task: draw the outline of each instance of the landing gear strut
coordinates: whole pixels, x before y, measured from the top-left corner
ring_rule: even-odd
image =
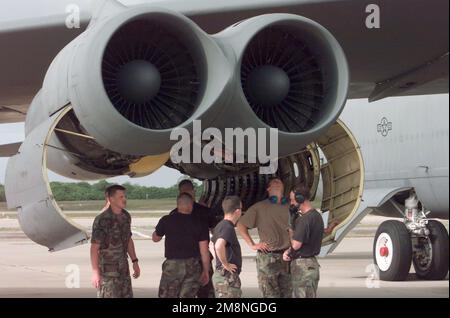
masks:
[[[449,268],[449,236],[446,229],[443,224],[437,221],[427,219],[427,213],[423,209],[419,211],[419,201],[416,195],[412,194],[405,202],[405,217],[403,221],[390,220],[382,223],[378,229],[374,240],[373,253],[374,260],[378,267],[381,280],[390,281],[402,281],[407,278],[412,262],[414,266],[417,277],[428,280],[440,280],[445,279]]]

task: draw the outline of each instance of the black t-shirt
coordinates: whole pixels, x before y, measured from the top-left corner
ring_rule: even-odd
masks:
[[[209,231],[203,226],[200,225],[192,215],[187,215],[179,213],[176,210],[175,212],[161,218],[155,229],[157,235],[161,237],[165,236],[165,257],[168,259],[184,259],[200,257],[199,241],[209,241]]]
[[[214,228],[213,233],[212,241],[215,245],[218,239],[223,239],[227,242],[226,247],[226,254],[228,262],[237,266],[237,273],[240,273],[242,266],[242,257],[241,248],[236,234],[235,227],[233,223],[227,220],[223,220]],[[220,269],[222,266],[222,264],[217,256],[217,251],[216,254],[216,269]]]
[[[194,202],[193,215],[201,218],[208,224],[208,228],[210,229],[214,229],[218,223],[216,216],[210,208],[200,204],[196,202]]]
[[[302,246],[300,250],[298,250],[296,254],[303,257],[310,257],[318,255],[320,252],[324,229],[324,225],[323,220],[321,215],[318,211],[314,209],[301,216],[296,219],[295,223],[295,227],[293,237],[294,240],[302,243]]]
[[[194,202],[193,211],[192,210],[192,215],[205,225],[208,229],[214,229],[214,228],[217,224],[217,220],[214,214],[211,209],[196,202]],[[175,209],[171,211],[169,215],[171,215],[177,212],[177,210]]]

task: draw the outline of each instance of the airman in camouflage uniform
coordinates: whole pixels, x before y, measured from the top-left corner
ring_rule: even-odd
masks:
[[[291,261],[290,265],[292,278],[293,290],[293,296],[296,298],[316,298],[320,275],[320,266],[316,258],[320,253],[324,230],[324,225],[322,217],[318,211],[314,209],[310,201],[310,193],[309,188],[305,185],[297,185],[290,193],[291,208],[290,210],[293,216],[296,212],[299,216],[293,219],[291,247],[284,252],[283,259],[286,261]]]
[[[188,179],[184,179],[178,184],[179,193],[187,193],[191,195],[194,200],[192,215],[198,219],[198,222],[203,222],[205,227],[206,227],[210,230],[214,229],[218,222],[216,216],[213,211],[205,205],[195,202],[196,195],[196,191],[194,185],[192,181]],[[215,298],[214,287],[211,279],[206,286],[201,286],[197,294],[197,298]],[[214,273],[213,266],[210,266],[209,277],[212,277]],[[210,253],[211,261],[213,260],[213,255]],[[175,210],[171,212],[172,214]]]
[[[222,208],[224,212],[224,219],[214,228],[212,240],[214,244],[214,249],[216,256],[216,271],[213,276],[213,280],[215,288],[216,297],[221,298],[242,298],[241,283],[239,275],[242,269],[242,251],[236,233],[235,227],[242,214],[242,204],[241,199],[237,196],[226,196],[222,203]]]
[[[289,263],[283,260],[283,252],[290,246],[289,229],[289,200],[283,196],[284,192],[284,186],[282,181],[278,178],[272,178],[267,185],[268,198],[251,206],[240,219],[237,225],[239,232],[250,248],[257,251],[256,262],[259,287],[264,298],[292,298],[292,282],[289,267]],[[257,228],[260,242],[256,244],[249,233],[249,229]]]
[[[131,216],[127,211],[123,210],[122,214],[118,215],[114,214],[110,208],[95,218],[91,242],[100,245],[99,256],[99,264],[102,280],[98,295],[99,298],[133,298],[127,251],[129,241],[131,237]]]
[[[209,252],[208,248],[209,238],[208,228],[196,219],[192,214],[194,202],[192,196],[187,193],[181,193],[177,199],[177,209],[168,215],[162,217],[156,226],[151,239],[156,243],[160,242],[165,236],[165,255],[166,259],[163,264],[159,292],[159,298],[195,298],[201,286],[205,286],[210,280],[209,274],[210,260]]]
[[[131,216],[125,209],[127,201],[126,196],[126,189],[119,185],[112,185],[106,189],[105,194],[107,203],[101,214],[96,217],[94,221],[91,243],[91,263],[93,272],[92,281],[93,286],[97,289],[99,298],[129,298],[133,297],[129,266],[128,265],[128,255],[131,257],[134,271],[133,277],[137,279],[140,275],[140,270],[133,240],[131,230]]]

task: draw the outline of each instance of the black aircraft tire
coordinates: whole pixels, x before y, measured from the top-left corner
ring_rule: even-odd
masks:
[[[431,263],[429,267],[425,270],[420,267],[417,263],[417,259],[413,258],[413,263],[415,270],[417,276],[422,279],[429,280],[441,280],[445,279],[449,270],[449,236],[447,231],[445,227],[440,221],[430,220],[427,227],[430,232],[429,238],[431,242],[432,252]]]
[[[375,263],[379,269],[380,280],[387,281],[404,281],[408,276],[412,260],[412,245],[410,235],[404,223],[394,220],[389,220],[382,223],[379,227],[376,233],[373,248],[373,258]],[[387,248],[383,251],[380,249]]]

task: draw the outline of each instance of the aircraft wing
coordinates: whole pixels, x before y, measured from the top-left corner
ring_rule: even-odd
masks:
[[[366,12],[368,3],[359,0],[190,0],[121,0],[124,5],[150,3],[180,12],[192,19],[207,32],[215,33],[241,20],[258,15],[269,13],[293,13],[313,19],[327,28],[335,36],[342,46],[348,59],[351,75],[350,98],[367,98],[375,100],[390,96],[448,93],[448,55],[449,23],[448,18],[449,4],[448,0],[434,0],[430,1],[416,0],[380,0],[370,1],[380,7],[380,28],[367,29],[366,20],[370,13]],[[23,116],[11,113],[10,108],[15,107],[25,110],[41,86],[46,70],[53,59],[62,48],[83,31],[89,22],[92,10],[92,3],[98,5],[102,1],[80,0],[62,0],[58,1],[40,0],[8,0],[8,9],[0,13],[0,123],[23,120]],[[80,12],[80,28],[66,28],[67,15],[66,10],[70,4],[78,5]]]
[[[4,106],[0,105],[0,124],[6,123],[10,123],[23,122],[25,119],[26,114],[28,106],[29,105],[22,105],[16,106],[18,105]]]

